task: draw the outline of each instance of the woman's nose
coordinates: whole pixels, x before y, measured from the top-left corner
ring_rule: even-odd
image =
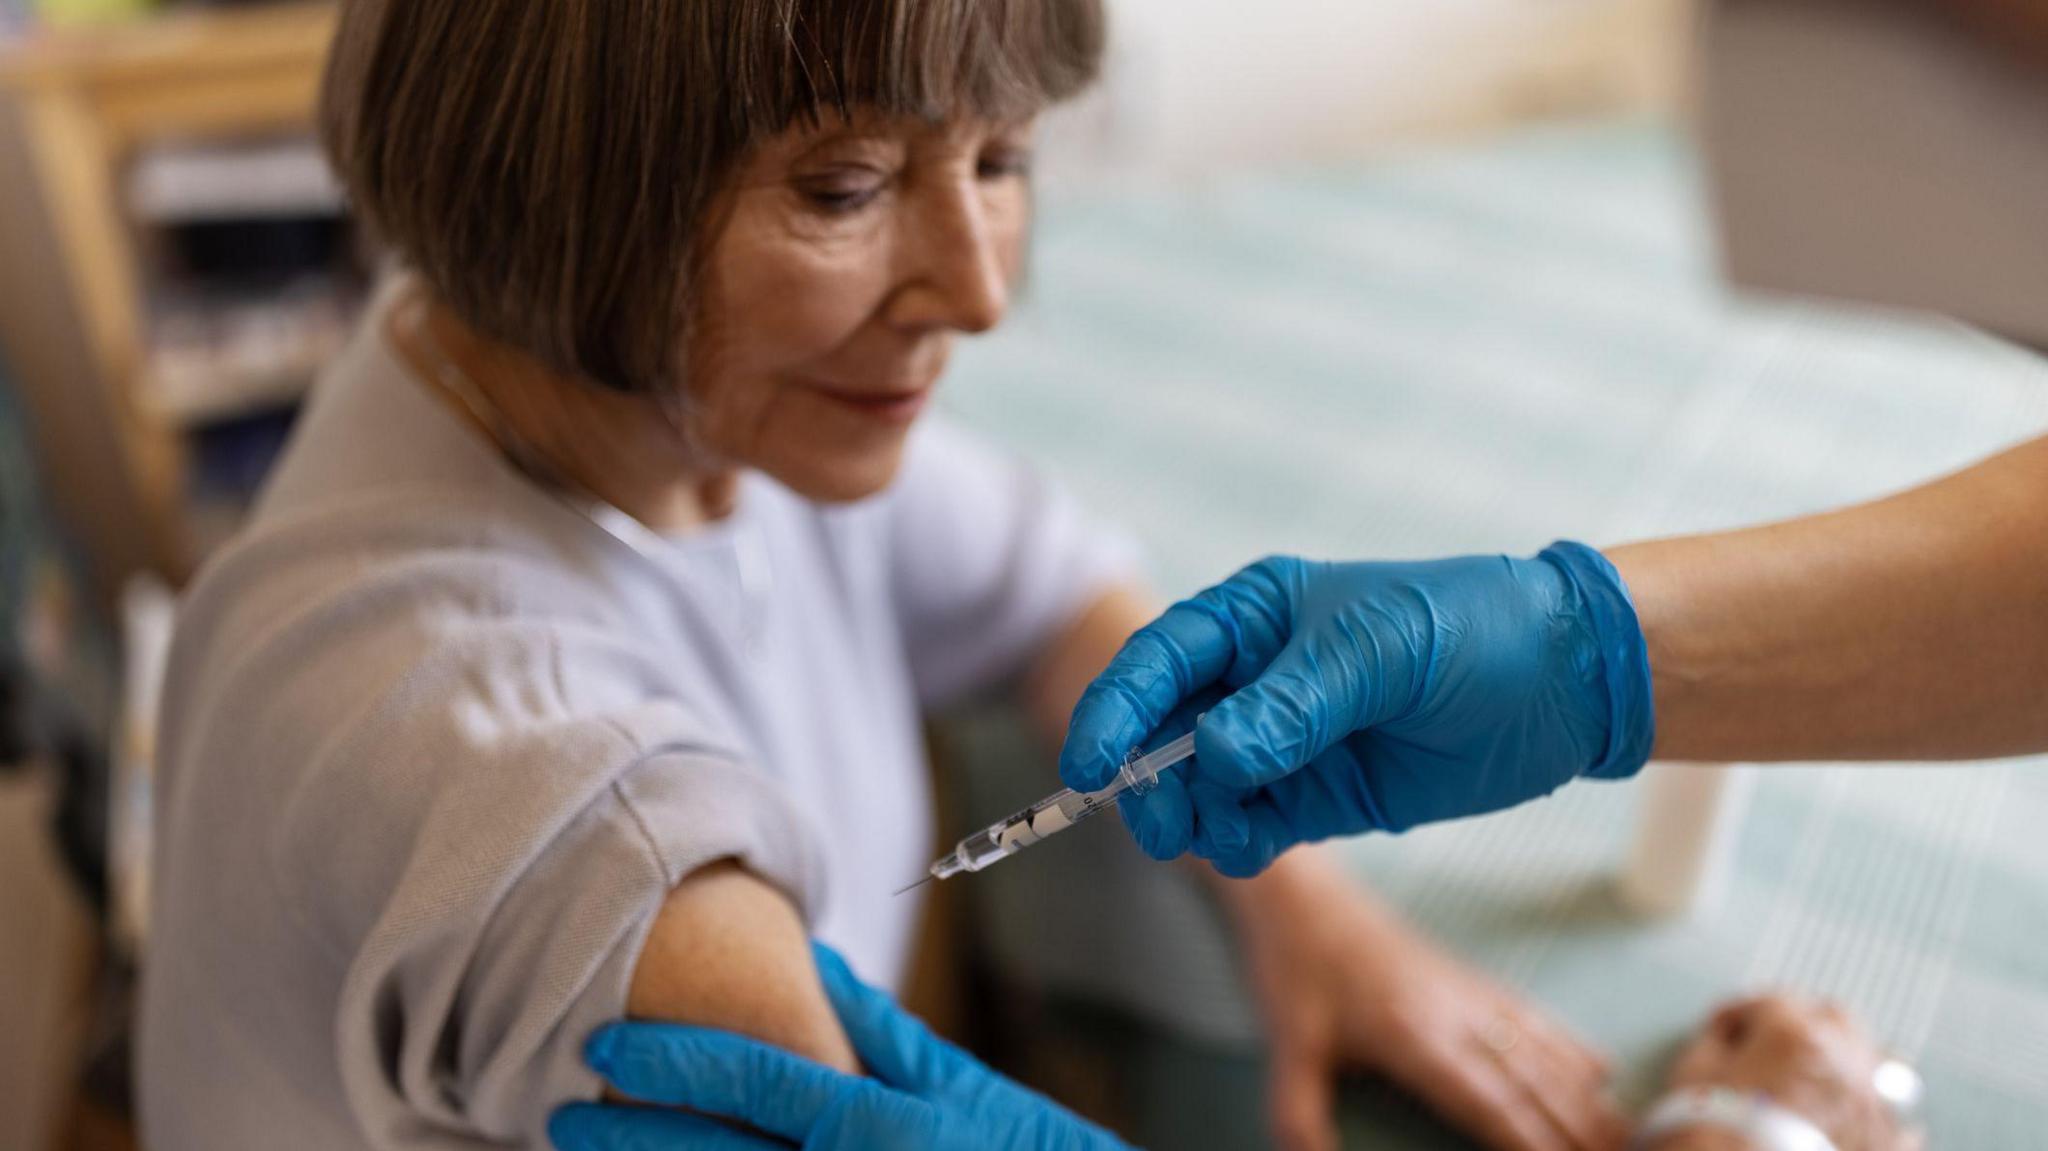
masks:
[[[1006,312],[1010,288],[1010,255],[1017,238],[990,215],[978,188],[970,185],[933,198],[918,209],[923,218],[912,223],[916,253],[911,281],[899,297],[896,320],[908,326],[942,327],[970,333],[986,332],[996,326]]]

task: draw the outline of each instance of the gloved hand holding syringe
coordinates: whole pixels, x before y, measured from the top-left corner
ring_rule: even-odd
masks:
[[[1144,795],[1157,785],[1159,773],[1194,756],[1194,732],[1189,733],[1146,754],[1133,749],[1115,779],[1106,787],[1089,793],[1066,788],[960,841],[952,853],[941,857],[930,866],[926,877],[896,892],[902,894],[934,879],[946,879],[963,871],[976,872],[1112,806],[1122,794]]]

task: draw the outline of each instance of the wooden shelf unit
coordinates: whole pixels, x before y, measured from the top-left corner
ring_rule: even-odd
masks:
[[[337,21],[332,0],[315,0],[247,8],[186,11],[88,32],[54,32],[0,50],[0,95],[10,107],[47,241],[38,250],[53,250],[58,269],[0,267],[0,307],[60,290],[92,378],[89,387],[57,370],[35,371],[36,355],[17,355],[17,380],[39,427],[58,502],[80,530],[106,580],[147,565],[180,582],[194,563],[184,515],[185,467],[177,424],[140,399],[147,339],[142,270],[122,185],[126,164],[139,148],[163,142],[201,142],[312,130],[323,61]],[[117,460],[92,462],[107,453],[89,440],[94,418],[110,429]],[[18,320],[9,345],[59,336]]]

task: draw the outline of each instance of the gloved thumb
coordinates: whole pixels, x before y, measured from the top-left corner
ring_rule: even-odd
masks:
[[[916,1093],[925,1091],[944,1078],[956,1061],[966,1057],[932,1033],[921,1021],[901,1008],[887,993],[862,981],[837,952],[824,944],[813,941],[813,956],[823,985],[834,1010],[864,1066],[886,1085]]]

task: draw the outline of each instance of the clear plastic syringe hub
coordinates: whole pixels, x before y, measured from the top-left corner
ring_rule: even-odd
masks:
[[[1120,793],[1125,790],[1138,795],[1143,795],[1157,785],[1159,772],[1193,757],[1195,736],[1191,731],[1149,753],[1142,753],[1135,747],[1128,753],[1119,773],[1117,782],[1104,791]]]

